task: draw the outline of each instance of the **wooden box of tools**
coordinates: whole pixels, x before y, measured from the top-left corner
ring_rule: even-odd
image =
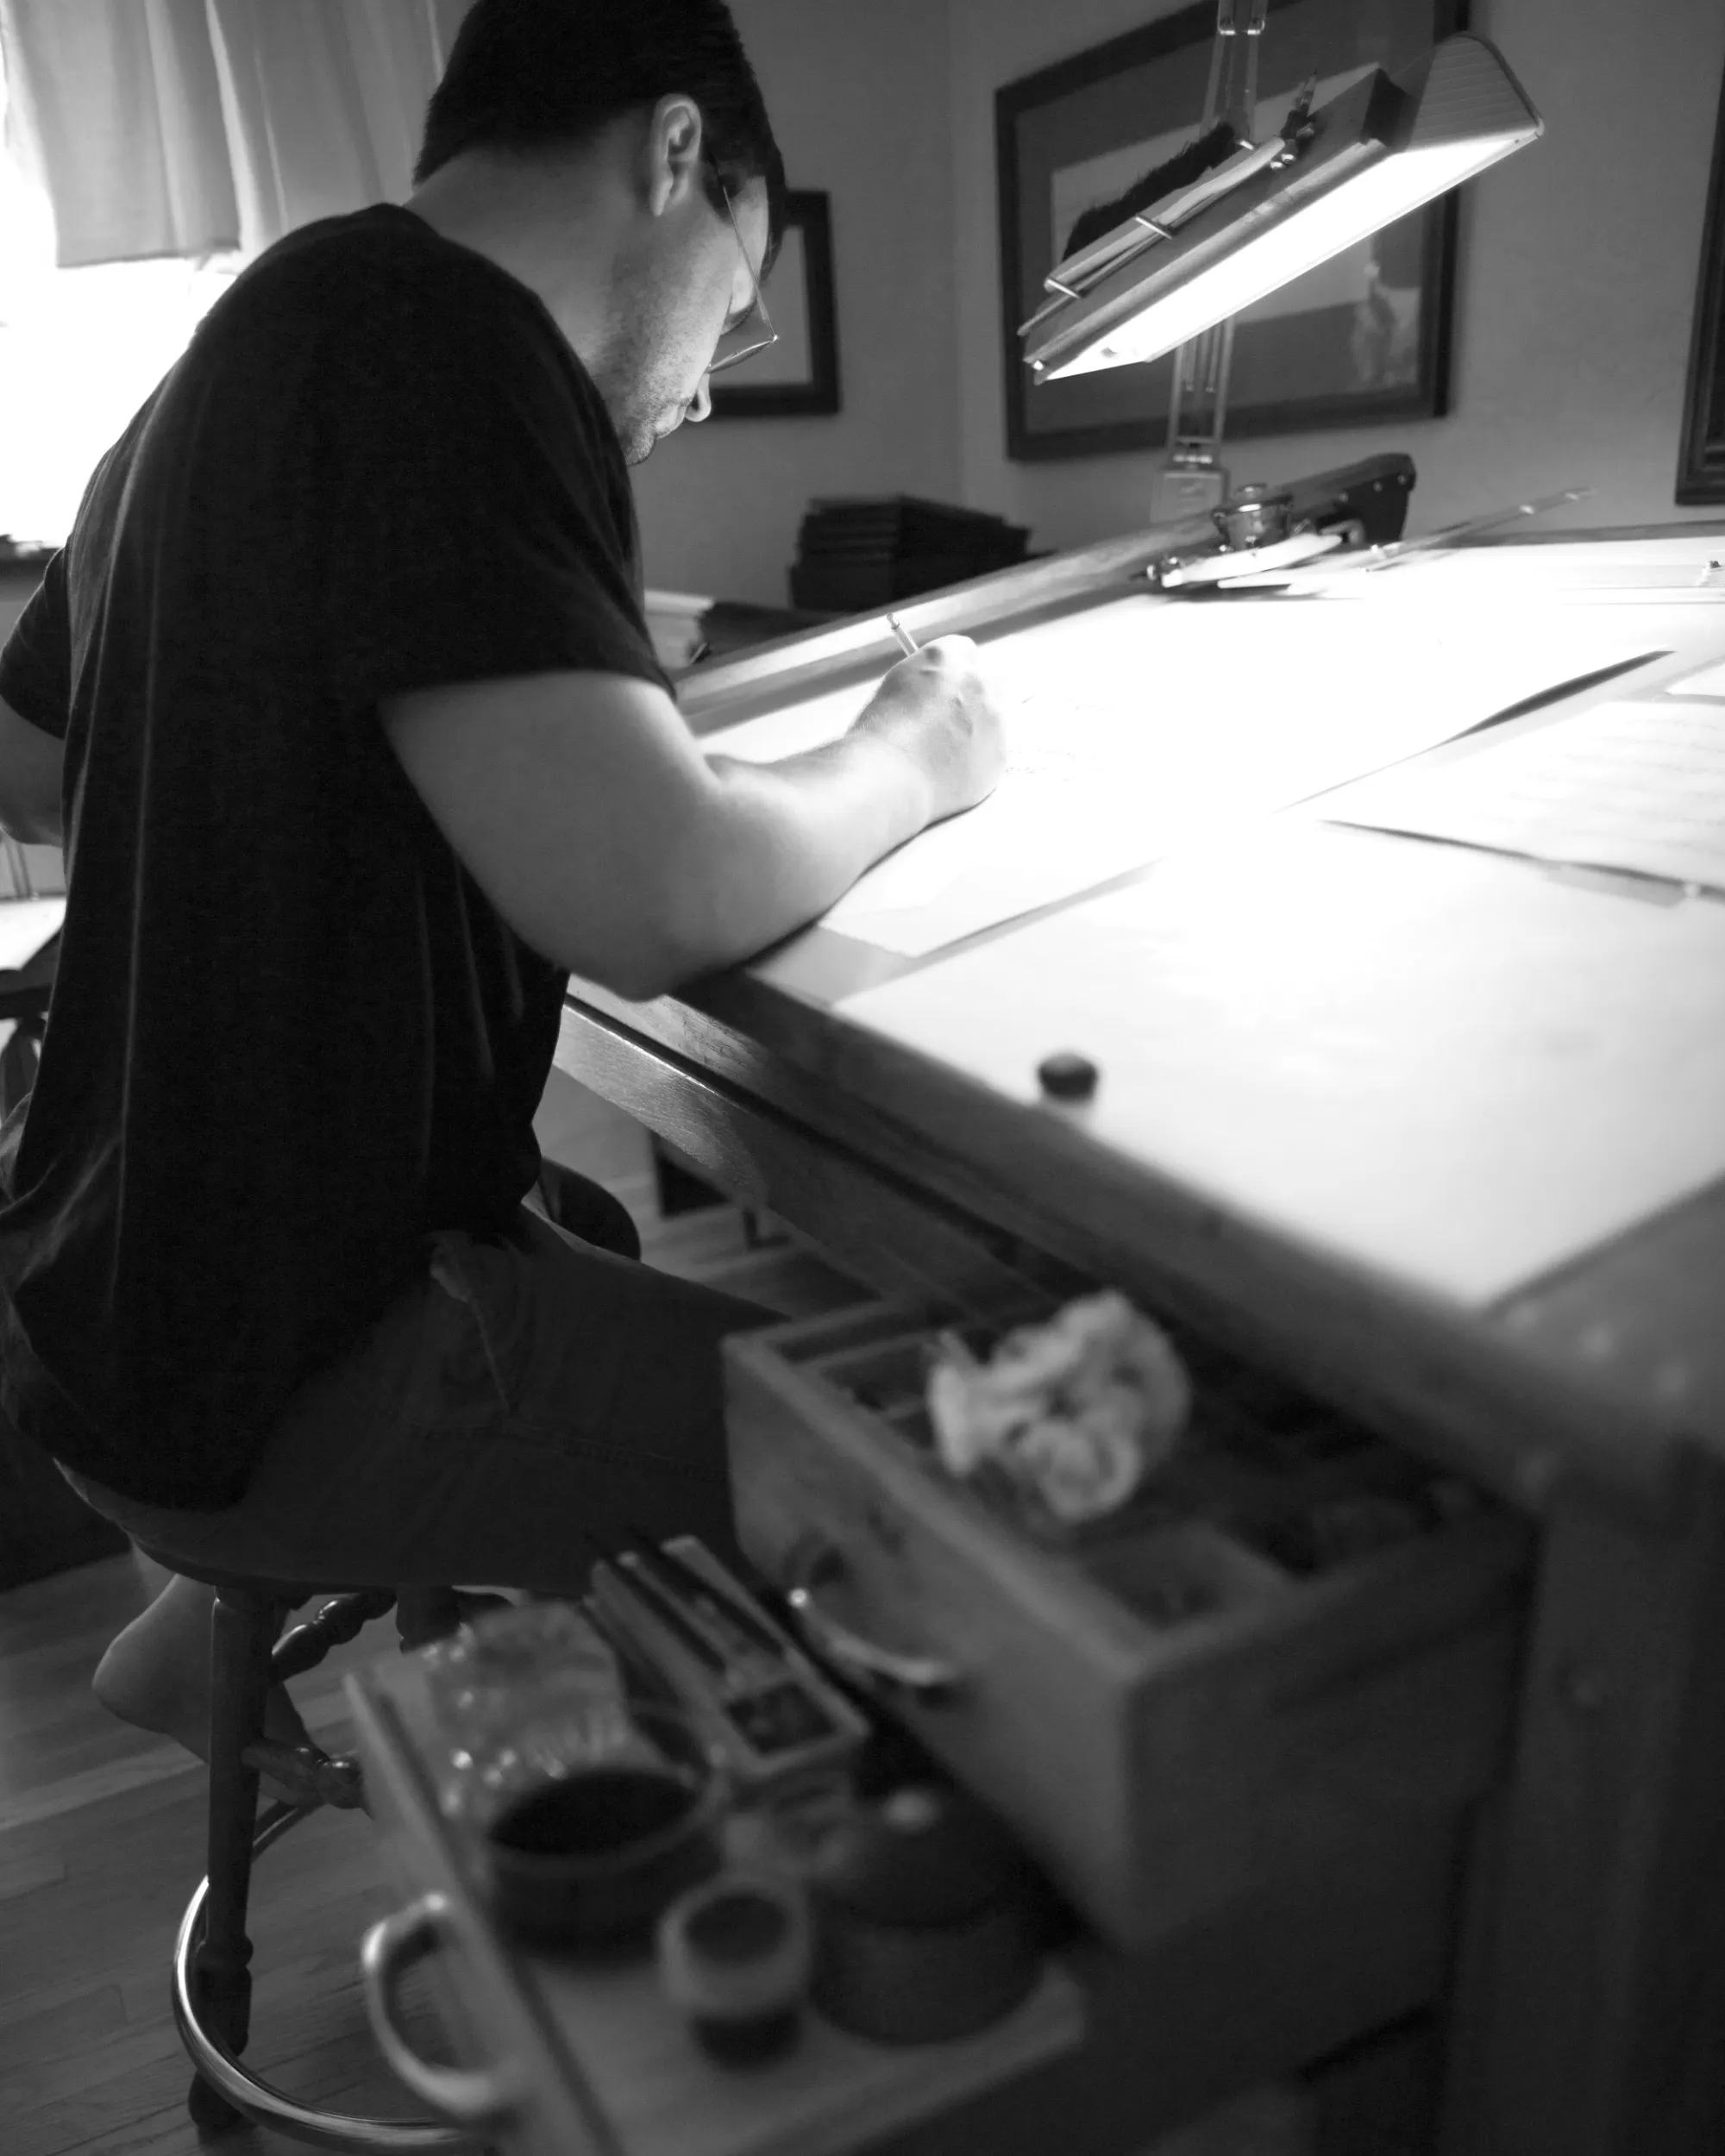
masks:
[[[1502,1771],[1531,1539],[1524,1524],[1466,1485],[1421,1465],[1315,1401],[1185,1338],[1176,1342],[1195,1383],[1195,1411],[1179,1455],[1122,1514],[1082,1533],[1051,1538],[943,1469],[923,1402],[932,1334],[887,1307],[872,1305],[742,1336],[727,1344],[731,1458],[742,1543],[777,1585],[801,1589],[807,1613],[842,1660],[883,1664],[880,1697],[970,1788],[995,1808],[1102,1936],[1141,1951],[1257,1888],[1348,1860],[1350,1846],[1394,1835],[1452,1837],[1461,1810]]]

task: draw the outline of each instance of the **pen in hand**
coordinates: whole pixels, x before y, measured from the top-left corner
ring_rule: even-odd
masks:
[[[920,647],[894,612],[888,611],[886,617],[888,625],[905,655],[915,655]]]

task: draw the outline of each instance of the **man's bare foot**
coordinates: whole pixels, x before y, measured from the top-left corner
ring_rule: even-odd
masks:
[[[113,1640],[97,1668],[91,1686],[101,1702],[119,1718],[139,1727],[172,1738],[202,1759],[208,1758],[210,1691],[209,1664],[210,1617],[215,1589],[174,1575],[157,1598]],[[268,1693],[265,1718],[267,1736],[291,1745],[310,1742],[309,1733],[283,1686],[276,1685]],[[267,1801],[292,1801],[290,1793],[266,1776],[261,1790]]]

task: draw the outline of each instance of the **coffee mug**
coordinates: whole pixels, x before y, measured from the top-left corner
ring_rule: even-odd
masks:
[[[538,1719],[508,1733],[469,1782],[467,1810],[489,1897],[501,1923],[535,1941],[613,1948],[645,1942],[661,1913],[681,1894],[714,1874],[722,1860],[720,1830],[729,1795],[720,1756],[692,1719],[676,1708],[613,1701],[591,1703]]]

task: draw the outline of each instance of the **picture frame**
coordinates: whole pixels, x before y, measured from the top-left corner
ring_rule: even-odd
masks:
[[[835,414],[841,410],[830,203],[824,191],[788,191],[785,234],[765,288],[766,303],[779,341],[736,369],[718,376],[711,383],[712,417],[716,419]]]
[[[1014,461],[1051,460],[1164,445],[1175,356],[1037,385],[1024,362],[1020,328],[1048,296],[1044,285],[1080,211],[1118,195],[1199,134],[1216,27],[1215,0],[1198,3],[999,89],[995,96],[1007,453]],[[1237,318],[1226,412],[1229,439],[1437,416],[1447,410],[1456,243],[1454,194],[1427,205],[1246,310]],[[1277,123],[1302,82],[1315,73],[1320,103],[1375,65],[1394,73],[1465,23],[1465,0],[1271,0],[1259,58],[1259,129]]]
[[[1715,137],[1689,358],[1675,495],[1678,505],[1698,505],[1725,503],[1725,83],[1722,83],[1721,102]]]

